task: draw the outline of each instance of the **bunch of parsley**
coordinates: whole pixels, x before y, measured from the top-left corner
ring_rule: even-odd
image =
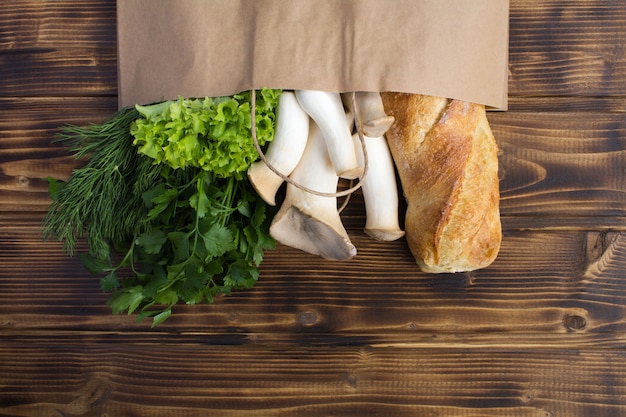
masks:
[[[268,207],[252,188],[244,174],[258,155],[251,136],[251,92],[226,97],[197,99],[180,99],[151,105],[123,108],[103,124],[84,127],[66,126],[57,137],[76,157],[87,160],[65,181],[49,179],[52,202],[43,222],[44,238],[53,237],[64,242],[63,249],[71,255],[78,255],[89,272],[102,274],[101,285],[103,290],[112,292],[108,301],[114,313],[138,313],[138,319],[151,317],[153,327],[172,315],[172,307],[181,301],[188,304],[211,303],[219,294],[230,294],[232,290],[252,287],[257,281],[264,251],[275,248],[275,241],[270,237]],[[264,89],[256,92],[255,120],[258,143],[262,146],[273,139],[277,104],[281,90]],[[89,251],[77,254],[77,242],[86,237]]]

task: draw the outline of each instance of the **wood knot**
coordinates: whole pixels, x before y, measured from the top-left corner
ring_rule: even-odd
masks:
[[[12,328],[16,326],[16,325],[15,321],[8,319],[10,320],[6,320],[2,325],[2,327],[8,328]]]
[[[583,265],[583,271],[582,276],[586,279],[591,280],[606,273],[607,268],[616,262],[619,252],[623,247],[623,241],[620,237],[624,236],[618,232],[598,232],[587,234],[584,250]]]
[[[357,381],[357,377],[351,374],[347,373],[342,376],[343,381],[349,386],[349,387],[354,389],[357,388],[358,383]]]
[[[313,325],[317,322],[318,318],[317,316],[318,315],[313,312],[309,311],[304,311],[306,312],[300,312],[298,315],[298,321],[301,325],[305,326],[309,326]]]
[[[411,322],[406,325],[406,327],[407,329],[413,331],[418,329],[418,327],[417,323],[413,322]]]
[[[566,328],[571,331],[577,331],[584,330],[587,326],[587,321],[585,317],[575,314],[570,315],[566,315],[563,320],[563,323]]]
[[[78,393],[78,397],[70,404],[73,408],[88,411],[93,407],[106,401],[113,390],[113,383],[107,378],[98,376],[86,383]]]
[[[534,391],[531,390],[526,392],[522,395],[522,401],[525,403],[529,403],[535,400],[535,395]]]
[[[21,186],[27,186],[29,183],[29,178],[23,175],[18,175],[16,178],[16,183]]]

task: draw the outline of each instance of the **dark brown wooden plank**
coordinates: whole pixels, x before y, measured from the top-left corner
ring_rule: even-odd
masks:
[[[626,39],[626,10],[620,0],[607,1],[601,0],[582,1],[540,0],[511,0],[510,5],[509,87],[511,96],[584,96],[591,97],[624,95],[626,84],[626,50],[620,40]]]
[[[87,50],[77,49],[27,51],[20,53],[16,52],[11,54],[5,53],[0,54],[0,79],[7,80],[0,84],[0,95],[7,97],[56,96],[112,96],[117,94],[117,59],[114,53],[115,48],[111,48],[111,52],[103,57],[101,50]],[[68,78],[67,73],[73,74]]]
[[[508,111],[537,112],[537,111],[546,112],[582,112],[615,112],[622,113],[626,112],[626,97],[617,96],[613,97],[608,97],[604,96],[600,97],[564,96],[560,97],[548,96],[517,96],[509,95],[509,106]],[[494,110],[490,109],[490,112]]]
[[[597,337],[604,345],[611,336],[615,344],[622,344],[626,320],[626,235],[622,233],[572,232],[511,232],[506,234],[500,256],[490,268],[466,274],[431,275],[418,272],[404,242],[382,243],[373,241],[357,230],[349,230],[360,253],[350,262],[325,261],[281,245],[276,251],[269,251],[261,268],[261,278],[255,288],[217,301],[214,305],[177,306],[173,317],[160,327],[162,331],[257,335],[267,342],[297,344],[301,342],[316,343],[341,344],[353,337],[373,343],[435,343],[430,336],[484,334],[476,339],[501,344],[504,334],[540,334],[545,343],[570,346],[576,341],[563,336],[574,332],[584,345]],[[101,294],[98,278],[87,273],[76,259],[65,257],[57,242],[41,242],[37,223],[13,215],[1,221],[0,250],[0,329],[11,332],[64,329],[109,331],[148,329],[149,322],[135,323],[133,317],[113,316],[106,304],[106,294]],[[514,340],[521,345],[536,343],[534,337],[526,340],[521,337]]]
[[[79,163],[69,156],[67,150],[52,142],[60,128],[66,124],[85,125],[102,122],[113,114],[117,107],[117,98],[47,98],[25,99],[0,98],[0,180],[0,211],[12,210],[17,211],[29,210],[35,212],[45,211],[50,201],[47,189],[47,176],[65,180]]]
[[[297,348],[194,346],[149,346],[118,344],[47,346],[29,346],[0,343],[0,413],[13,416],[58,415],[120,415],[201,416],[209,414],[224,416],[352,416],[375,415],[409,416],[422,415],[455,416],[578,417],[623,415],[626,411],[626,358],[622,352],[565,350],[549,351],[501,350],[475,351],[463,349],[413,349],[354,347],[338,348]]]
[[[117,50],[115,1],[91,1],[78,4],[70,1],[50,1],[44,2],[25,0],[3,2],[0,6],[0,26],[3,35],[0,49],[0,97],[54,96],[86,96],[115,95],[117,90]]]
[[[529,227],[532,227],[532,217],[585,216],[624,216],[626,207],[626,118],[620,113],[591,112],[587,113],[569,112],[509,112],[490,114],[490,121],[500,149],[501,206],[503,215],[529,215]]]
[[[588,218],[626,217],[626,121],[622,113],[528,112],[491,112],[489,117],[500,148],[501,204],[501,216],[525,216],[526,228],[550,227],[550,218],[556,221],[562,216],[572,219],[578,216],[585,227],[589,226]],[[112,101],[82,113],[78,109],[81,104],[92,105],[91,101],[80,100],[67,105],[76,114],[85,114],[81,117],[73,116],[65,120],[65,109],[52,105],[40,120],[30,123],[28,117],[38,110],[28,105],[16,106],[5,103],[8,116],[5,122],[0,118],[0,127],[7,126],[8,137],[0,140],[0,172],[0,187],[9,197],[0,202],[0,210],[13,210],[26,207],[30,210],[45,211],[49,202],[44,177],[66,178],[77,163],[69,158],[62,158],[68,153],[51,142],[59,127],[67,123],[83,124],[89,116],[101,121],[108,117],[106,110],[111,109]],[[363,210],[362,200],[357,196],[350,204],[345,214],[349,226],[362,222]],[[17,124],[18,129],[11,129],[12,115]],[[620,222],[612,222],[611,227],[620,227]],[[569,226],[576,227],[576,220]]]
[[[0,51],[10,52],[29,47],[34,48],[47,46],[56,48],[71,47],[79,45],[84,45],[98,48],[115,46],[117,41],[115,36],[116,2],[108,0],[94,0],[78,4],[70,0],[41,1],[33,0],[17,0],[10,2],[3,2],[0,6],[3,35]]]
[[[115,0],[94,0],[90,2],[19,0],[0,3],[0,390],[0,415],[23,416],[48,415],[199,415],[350,416],[379,415],[598,417],[626,415],[625,341],[626,333],[626,53],[626,3],[616,0],[510,0],[510,111],[488,113],[500,146],[502,207],[505,236],[500,256],[490,268],[466,274],[432,276],[418,272],[403,241],[386,244],[369,240],[361,230],[364,220],[361,195],[357,193],[342,216],[360,253],[351,262],[329,262],[282,246],[267,255],[258,286],[206,306],[177,306],[172,318],[154,330],[128,316],[112,316],[98,282],[75,260],[64,255],[58,242],[42,242],[38,222],[48,204],[45,175],[68,176],[76,162],[50,140],[60,125],[100,122],[116,109],[116,77]]]

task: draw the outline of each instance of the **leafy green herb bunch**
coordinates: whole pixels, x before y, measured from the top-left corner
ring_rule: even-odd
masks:
[[[103,290],[111,292],[108,302],[114,313],[138,313],[138,320],[151,317],[153,327],[169,318],[176,303],[212,303],[216,296],[251,287],[257,282],[264,251],[273,249],[276,243],[269,234],[269,207],[253,190],[246,176],[247,167],[259,157],[251,136],[251,91],[226,97],[171,100],[146,106],[138,105],[121,109],[103,124],[84,127],[64,126],[57,139],[85,163],[66,180],[49,179],[52,202],[43,221],[44,239],[54,238],[63,241],[63,249],[72,256],[77,255],[90,272],[102,275],[101,284]],[[255,92],[255,124],[258,143],[262,147],[273,140],[277,105],[281,90],[263,89]],[[78,241],[85,238],[89,248],[86,253],[77,253]]]

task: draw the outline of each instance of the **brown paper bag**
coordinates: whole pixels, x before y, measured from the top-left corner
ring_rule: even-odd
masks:
[[[426,94],[471,101],[502,109],[507,107],[508,27],[509,0],[131,0],[118,1],[119,107],[185,97],[221,96],[264,87],[288,89],[314,89],[330,91],[397,91]]]

